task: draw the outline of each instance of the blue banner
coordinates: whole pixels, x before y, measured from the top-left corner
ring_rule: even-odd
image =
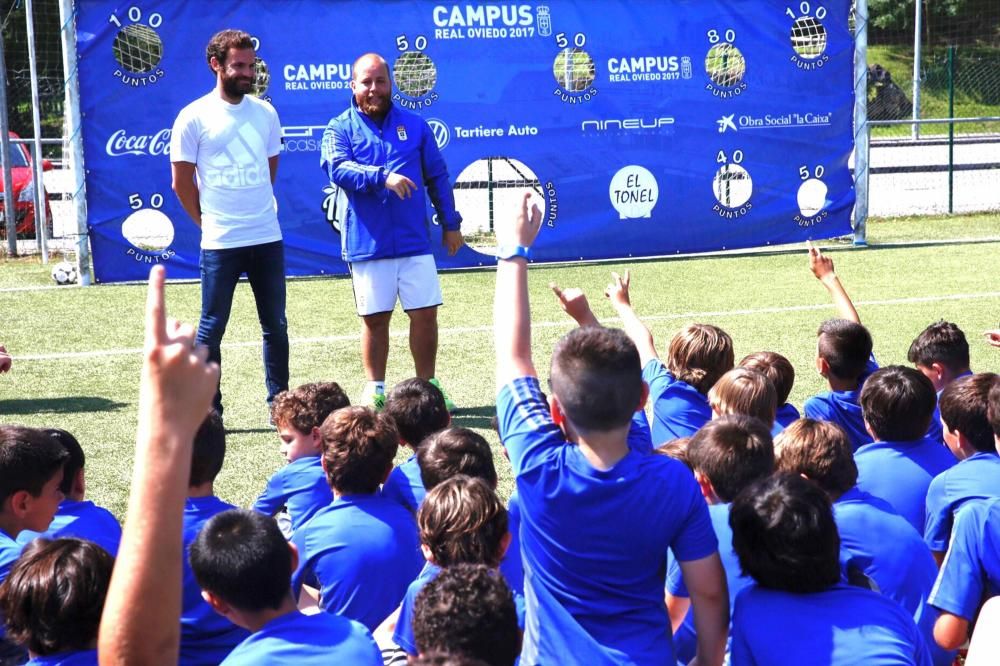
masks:
[[[337,215],[336,196],[319,165],[320,138],[328,121],[350,105],[351,63],[364,52],[381,52],[393,68],[394,102],[417,112],[430,123],[449,168],[469,245],[452,258],[438,250],[438,266],[452,268],[494,264],[493,219],[509,214],[521,191],[531,187],[545,202],[545,224],[532,258],[545,261],[638,257],[769,245],[849,234],[854,191],[848,160],[853,148],[853,45],[847,0],[778,3],[770,0],[550,0],[540,3],[218,0],[214,2],[79,0],[78,37],[89,226],[97,281],[143,280],[151,264],[166,263],[172,277],[197,277],[200,234],[170,190],[169,131],[180,108],[214,88],[215,78],[204,57],[210,35],[226,27],[246,30],[257,40],[258,71],[255,92],[275,105],[285,138],[275,190],[290,276],[346,273],[332,221]],[[430,234],[440,237],[428,206]]]

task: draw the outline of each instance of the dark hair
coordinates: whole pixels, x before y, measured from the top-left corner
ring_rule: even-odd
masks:
[[[222,468],[226,449],[226,442],[225,429],[220,415],[214,411],[209,412],[196,433],[193,444],[189,487],[195,487],[215,480]]]
[[[708,392],[709,404],[715,412],[722,415],[733,414],[740,414],[758,418],[769,428],[773,426],[778,404],[776,391],[772,382],[762,372],[749,368],[737,367],[723,374]]]
[[[68,456],[67,450],[44,430],[14,425],[0,425],[0,506],[15,492],[26,491],[36,498],[40,495],[46,483],[61,471]]]
[[[376,492],[389,471],[398,448],[399,436],[392,418],[366,407],[353,406],[341,409],[329,415],[321,427],[323,464],[331,488],[343,494],[372,494]]]
[[[305,383],[291,391],[284,391],[275,396],[271,409],[272,421],[280,427],[287,425],[304,434],[308,434],[320,426],[329,414],[336,410],[350,405],[350,399],[337,382]]]
[[[912,342],[907,355],[908,361],[920,366],[929,367],[936,362],[943,365],[954,375],[968,370],[970,362],[969,346],[965,335],[957,325],[943,320],[939,320],[925,328]]]
[[[459,655],[434,651],[429,653],[423,653],[416,657],[410,656],[407,662],[408,666],[489,666],[486,661],[464,655]]]
[[[291,576],[292,556],[287,542],[273,518],[248,509],[231,509],[215,515],[204,525],[189,549],[189,563],[199,586],[239,610],[252,612],[278,608],[291,594]]]
[[[840,380],[855,381],[860,378],[872,353],[873,345],[870,333],[863,325],[844,319],[830,319],[822,323],[818,330],[818,354],[829,366],[830,373]]]
[[[681,437],[669,441],[655,448],[653,452],[656,454],[665,456],[681,462],[691,470],[691,465],[689,460],[687,451],[691,437]]]
[[[492,488],[496,487],[498,479],[490,446],[482,436],[468,428],[451,427],[431,435],[418,447],[416,455],[421,477],[425,490],[429,491],[443,481],[459,474],[482,479]]]
[[[107,551],[92,542],[73,538],[62,538],[51,541],[40,537],[28,545],[13,565],[8,576],[0,587],[0,606],[7,628],[7,638],[26,647],[32,652],[42,656],[89,649],[97,637],[100,620],[115,560]]]
[[[429,548],[436,564],[440,566],[448,566],[459,563],[484,564],[497,567],[502,556],[499,551],[504,537],[508,532],[508,518],[507,511],[494,491],[483,479],[458,475],[444,481],[429,491],[418,511],[417,519],[421,542]]]
[[[627,425],[640,402],[643,384],[639,354],[634,344],[623,331],[599,327],[581,327],[572,330],[558,341],[553,352],[550,373],[551,388],[565,415],[575,428],[583,432],[607,431]]]
[[[73,488],[75,479],[80,470],[85,467],[85,453],[76,438],[70,433],[61,429],[45,429],[45,433],[63,446],[67,453],[67,457],[63,467],[63,479],[58,489],[65,495],[69,495]]]
[[[706,324],[691,324],[681,329],[672,339],[668,347],[667,368],[676,378],[695,387],[704,396],[720,377],[734,367],[734,355],[732,339],[725,331],[718,327]]]
[[[225,65],[230,49],[238,49],[236,50],[249,49],[254,50],[254,43],[251,35],[243,31],[231,29],[227,29],[219,32],[212,36],[206,48],[206,61],[211,69],[211,60],[214,56],[220,65]]]
[[[937,397],[932,382],[915,368],[895,365],[880,369],[867,378],[860,395],[860,402],[865,420],[878,440],[889,441],[907,441],[919,439],[925,435],[930,423]]]
[[[786,403],[794,383],[795,373],[794,367],[786,357],[776,352],[763,351],[751,354],[745,357],[739,362],[739,366],[760,371],[773,383],[777,396],[777,402],[779,406]]]
[[[440,389],[425,379],[412,378],[397,383],[387,395],[383,412],[394,419],[401,440],[414,449],[429,436],[447,427],[451,421],[443,394]]]
[[[484,565],[458,564],[445,568],[418,593],[414,603],[413,634],[419,653],[437,651],[477,658],[492,666],[511,666],[520,654],[521,639],[513,596],[501,573]]]
[[[756,481],[739,493],[732,503],[729,519],[733,534],[733,547],[739,559],[742,572],[750,576],[762,587],[797,593],[819,592],[840,581],[840,540],[829,498],[819,487],[795,474],[780,473]]]
[[[993,431],[988,415],[990,394],[993,387],[1000,385],[1000,376],[993,373],[980,373],[970,376],[961,377],[949,384],[942,392],[938,401],[941,417],[948,430],[961,432],[975,449],[982,452],[991,452],[996,450]]]
[[[858,473],[849,437],[840,426],[832,422],[801,418],[791,424],[775,438],[776,471],[804,475],[817,484],[835,500],[856,485]]]
[[[1000,438],[1000,381],[991,388],[988,398],[988,418],[995,437]]]
[[[705,475],[712,484],[718,498],[724,502],[729,502],[745,487],[753,481],[770,474],[774,468],[774,454],[771,434],[764,423],[756,418],[744,415],[728,415],[706,423],[691,438],[687,447],[687,460],[692,469]]]

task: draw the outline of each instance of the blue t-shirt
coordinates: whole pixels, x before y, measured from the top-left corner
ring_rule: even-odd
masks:
[[[414,453],[403,463],[392,470],[381,491],[383,496],[398,502],[409,509],[412,513],[416,514],[427,493],[421,477],[421,471]]]
[[[17,542],[26,545],[39,536],[48,539],[68,537],[84,539],[96,543],[113,556],[117,556],[122,530],[120,524],[111,512],[89,501],[79,501],[65,499],[61,502],[48,530],[42,533],[25,530],[18,535]]]
[[[25,666],[97,666],[98,662],[97,649],[87,650],[67,652],[44,656],[37,656],[28,661]]]
[[[734,606],[732,625],[732,666],[772,666],[814,664],[829,666],[855,666],[859,664],[885,666],[930,666],[932,662],[926,645],[912,618],[898,604],[875,592],[839,583],[818,593],[798,594],[751,585],[740,592]]]
[[[925,508],[928,489],[933,478],[956,464],[956,460],[948,449],[931,440],[922,439],[913,441],[895,442],[879,441],[864,445],[855,452],[855,460],[858,470],[857,488],[886,501],[922,535],[925,523]]]
[[[344,616],[360,622],[372,631],[399,605],[409,584],[418,576],[424,564],[414,515],[397,502],[377,495],[348,495],[336,499],[293,534],[292,541],[299,551],[299,566],[291,580],[297,598],[303,583],[320,588],[320,606],[327,612]]]
[[[508,531],[512,534],[508,549],[500,564],[499,569],[508,584],[517,595],[524,595],[524,572],[522,560],[520,540],[520,530],[521,512],[516,488],[508,500]]]
[[[800,418],[800,414],[793,404],[787,402],[777,408],[775,422],[786,428],[793,422]]]
[[[927,601],[937,575],[937,565],[919,533],[885,501],[863,492],[854,487],[834,502],[833,507],[842,547],[850,553],[852,562],[876,583],[880,592],[898,603],[913,617],[931,652],[933,662],[939,666],[950,666],[954,658],[954,652],[941,650],[933,640],[933,627],[938,614]]]
[[[974,499],[987,499],[1000,497],[1000,456],[993,452],[978,452],[968,458],[959,462],[937,476],[931,481],[926,498],[926,520],[923,534],[927,544],[933,551],[942,552],[947,550],[954,515],[964,502]]]
[[[860,395],[865,379],[879,369],[874,359],[870,357],[854,391],[827,391],[807,399],[802,409],[806,417],[816,420],[829,421],[841,426],[847,434],[853,451],[857,451],[859,447],[872,442],[873,438],[866,430],[860,402]]]
[[[253,508],[259,512],[272,516],[279,512],[283,506],[287,508],[293,530],[297,529],[312,517],[320,509],[330,504],[334,500],[319,454],[300,458],[279,469],[269,480],[266,488],[256,501]]]
[[[700,560],[718,551],[706,503],[689,469],[675,459],[630,451],[610,470],[594,469],[576,445],[566,441],[562,431],[554,424],[536,378],[522,376],[501,389],[496,400],[501,439],[506,445],[516,479],[521,515],[521,546],[525,572],[526,625],[521,660],[528,666],[563,662],[567,655],[586,655],[587,664],[668,663],[673,654],[669,622],[663,600],[667,548],[681,561]]]
[[[222,663],[226,666],[256,666],[264,664],[294,664],[298,666],[326,666],[332,664],[371,666],[381,666],[383,662],[380,652],[371,635],[362,625],[349,619],[325,613],[305,615],[296,610],[272,620],[237,646]]]
[[[732,532],[729,522],[730,503],[712,505],[708,507],[713,529],[718,540],[720,557],[726,573],[729,595],[729,603],[731,608],[739,591],[753,583],[753,579],[742,574],[740,563],[732,544]],[[697,650],[697,638],[695,630],[693,609],[690,609],[673,638],[676,658],[679,663],[688,664],[694,657]],[[688,598],[689,594],[684,583],[680,567],[676,560],[671,559],[666,588],[672,596]]]
[[[651,359],[643,368],[642,377],[649,387],[649,400],[652,405],[653,420],[652,427],[652,440],[655,446],[659,446],[674,439],[691,436],[712,418],[712,413],[706,396],[702,394],[693,386],[676,378],[659,359]]]
[[[249,636],[249,632],[215,612],[201,596],[201,589],[195,578],[188,559],[188,550],[206,522],[217,514],[235,507],[214,496],[187,498],[183,518],[183,591],[181,620],[180,665],[217,664],[226,657],[234,647]]]
[[[408,654],[414,656],[418,655],[418,650],[413,632],[412,624],[416,597],[426,584],[435,579],[441,571],[441,567],[428,562],[417,578],[409,585],[402,602],[393,637],[393,642]],[[524,629],[524,600],[522,595],[512,590],[516,608],[519,628]]]
[[[12,567],[19,557],[23,549],[23,544],[19,543],[5,532],[0,529],[0,584],[9,576]],[[6,658],[19,655],[26,654],[23,648],[5,639],[6,630],[5,624],[0,620],[0,658]]]
[[[986,500],[971,500],[965,503],[956,515],[950,545],[930,597],[930,603],[937,608],[972,622],[985,598],[1000,595],[1000,499]]]

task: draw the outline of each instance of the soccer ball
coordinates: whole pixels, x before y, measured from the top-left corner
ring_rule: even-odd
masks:
[[[76,266],[72,263],[67,261],[63,261],[58,263],[52,268],[51,275],[54,281],[60,285],[67,285],[77,282],[78,276]]]

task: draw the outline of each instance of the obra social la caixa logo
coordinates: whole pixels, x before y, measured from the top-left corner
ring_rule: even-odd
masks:
[[[112,133],[108,139],[106,146],[106,152],[109,156],[118,157],[127,155],[144,156],[164,156],[169,155],[171,129],[165,128],[153,134],[130,134],[124,129],[120,129]]]

